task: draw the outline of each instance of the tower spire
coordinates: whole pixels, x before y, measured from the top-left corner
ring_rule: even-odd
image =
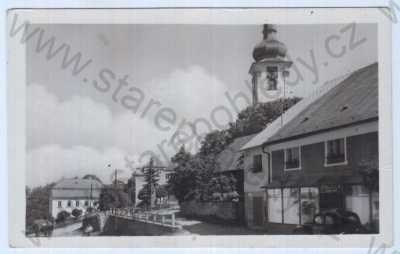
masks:
[[[252,101],[253,107],[259,103],[259,89],[265,89],[269,91],[281,90],[277,92],[280,92],[284,91],[279,87],[283,87],[288,73],[287,69],[291,66],[292,62],[286,59],[287,50],[286,45],[277,39],[277,27],[272,24],[263,24],[263,39],[260,43],[256,45],[253,51],[253,57],[255,61],[251,66],[249,73],[252,75]],[[279,97],[284,94],[278,93]]]

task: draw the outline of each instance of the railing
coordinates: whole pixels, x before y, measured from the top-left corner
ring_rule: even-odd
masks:
[[[174,228],[180,228],[180,226],[176,224],[175,212],[169,211],[141,211],[137,209],[129,208],[119,208],[117,209],[113,209],[106,212],[106,214],[122,218],[138,221],[146,223],[149,223],[162,226]]]

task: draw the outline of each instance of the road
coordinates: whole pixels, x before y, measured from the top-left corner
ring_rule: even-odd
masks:
[[[71,224],[64,227],[57,228],[53,231],[52,236],[52,237],[71,236],[82,236],[82,231],[81,231],[78,229],[82,226],[82,222],[78,222],[78,223]]]

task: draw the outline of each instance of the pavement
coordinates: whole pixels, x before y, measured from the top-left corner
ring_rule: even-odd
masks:
[[[82,236],[83,234],[81,230],[80,229],[82,225],[82,222],[76,222],[78,223],[71,224],[64,227],[57,228],[53,230],[52,237],[69,236]]]
[[[257,230],[248,228],[243,225],[237,225],[217,223],[212,223],[204,221],[183,218],[183,217],[176,218],[177,224],[182,225],[182,229],[174,233],[174,235],[263,235],[268,233],[264,230]]]

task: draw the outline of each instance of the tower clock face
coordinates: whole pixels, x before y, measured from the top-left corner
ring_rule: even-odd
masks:
[[[278,76],[278,68],[275,66],[269,66],[271,67],[267,67],[266,78],[266,82],[267,90],[277,90]]]

